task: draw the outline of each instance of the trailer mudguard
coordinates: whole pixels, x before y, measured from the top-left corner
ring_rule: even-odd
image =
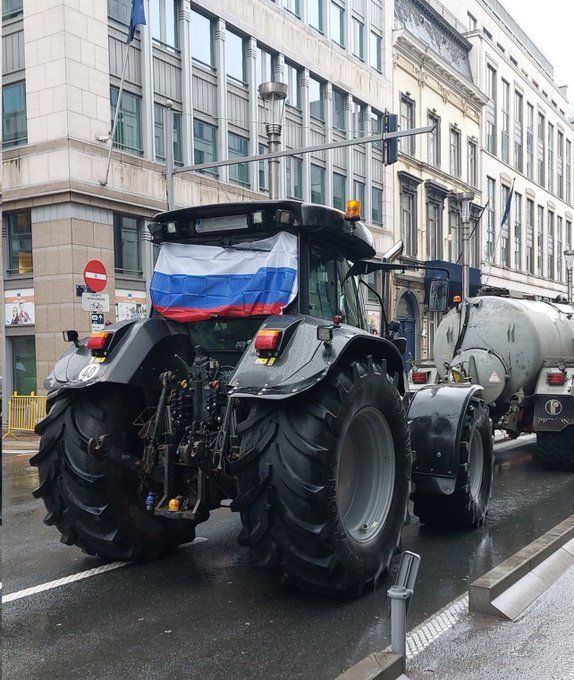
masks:
[[[285,399],[304,392],[323,380],[348,354],[356,353],[362,356],[372,355],[374,359],[386,359],[388,373],[397,376],[397,386],[403,395],[405,387],[402,357],[393,343],[383,338],[372,335],[361,329],[343,324],[333,327],[333,339],[328,344],[317,339],[317,327],[329,325],[325,320],[305,315],[283,315],[266,318],[260,329],[278,329],[282,331],[283,337],[277,357],[272,361],[263,360],[257,354],[254,343],[250,344],[238,364],[229,384],[232,396],[276,400]]]
[[[179,333],[177,326],[160,317],[154,317],[138,320],[130,320],[110,325],[106,329],[115,333],[107,356],[102,358],[93,357],[84,340],[79,342],[79,346],[71,346],[58,360],[52,372],[46,379],[44,384],[51,398],[63,390],[84,388],[103,382],[111,382],[121,384],[132,384],[147,387],[158,384],[159,372],[169,369],[181,373],[182,365],[175,357],[176,353],[188,362],[192,362],[192,348],[184,327]],[[161,354],[161,361],[156,360]]]
[[[460,458],[460,441],[463,425],[463,419],[471,398],[482,390],[482,386],[463,384],[442,384],[423,387],[415,393],[410,403],[408,414],[412,448],[414,453],[413,478],[417,491],[445,495],[454,493]]]

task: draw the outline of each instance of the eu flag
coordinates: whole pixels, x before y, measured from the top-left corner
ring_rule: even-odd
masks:
[[[144,0],[132,0],[132,6],[130,23],[127,41],[129,45],[134,39],[137,26],[146,24],[144,4]]]
[[[505,209],[503,214],[501,223],[501,227],[503,227],[509,216],[514,190],[514,179],[512,185],[512,186],[509,192],[506,203]]]

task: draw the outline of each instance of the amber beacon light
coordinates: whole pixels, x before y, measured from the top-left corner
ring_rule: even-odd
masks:
[[[359,200],[351,199],[346,202],[345,215],[346,219],[354,221],[359,220],[361,216],[361,203]]]

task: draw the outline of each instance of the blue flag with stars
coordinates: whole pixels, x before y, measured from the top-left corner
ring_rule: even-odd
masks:
[[[144,4],[144,0],[132,0],[132,6],[130,23],[127,41],[129,45],[133,40],[135,36],[136,27],[146,24]]]

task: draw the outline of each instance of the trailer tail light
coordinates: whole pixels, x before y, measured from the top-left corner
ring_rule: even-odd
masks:
[[[255,339],[254,346],[257,351],[270,352],[276,351],[279,346],[282,334],[282,331],[275,329],[263,329],[257,332]]]
[[[427,382],[427,373],[423,371],[413,371],[411,375],[411,379],[413,384],[426,384]]]
[[[563,386],[566,380],[566,376],[564,372],[560,371],[547,371],[547,384],[553,386]]]
[[[88,339],[85,346],[93,352],[101,352],[105,350],[109,344],[113,334],[114,333],[103,331],[99,332],[93,332]]]

